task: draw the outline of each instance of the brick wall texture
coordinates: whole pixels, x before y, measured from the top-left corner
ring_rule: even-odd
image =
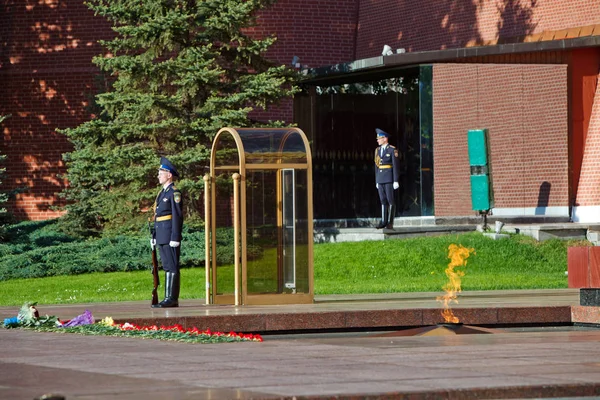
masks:
[[[93,15],[81,1],[70,1],[46,0],[42,1],[16,0],[5,2],[1,9],[0,37],[3,41],[0,53],[0,114],[12,116],[3,123],[0,152],[8,157],[3,166],[8,170],[2,178],[3,188],[19,188],[23,189],[9,205],[9,209],[17,218],[36,220],[52,218],[62,213],[54,207],[63,205],[56,195],[68,184],[59,174],[66,172],[61,155],[71,150],[71,145],[63,135],[57,133],[56,129],[76,126],[90,117],[85,110],[89,97],[93,95],[94,78],[98,72],[91,62],[92,56],[100,54],[101,50],[96,41],[110,34],[110,26]]]
[[[68,183],[58,176],[66,171],[61,156],[72,149],[65,136],[56,133],[56,129],[76,126],[90,117],[86,109],[89,97],[95,93],[94,80],[99,71],[91,62],[92,57],[103,52],[96,40],[112,37],[110,25],[100,17],[96,17],[80,0],[6,0],[0,7],[0,36],[1,40],[0,63],[0,115],[9,114],[13,116],[4,122],[1,152],[8,155],[7,172],[3,178],[3,188],[11,189],[19,187],[26,189],[7,205],[16,218],[35,220],[52,218],[62,214],[56,207],[63,204],[56,195]],[[342,0],[334,2],[311,0],[282,0],[269,10],[261,12],[258,18],[259,26],[248,31],[254,35],[276,35],[278,40],[267,54],[270,59],[282,64],[290,64],[294,55],[298,56],[302,65],[313,66],[333,64],[354,59],[355,39],[358,4],[357,0]],[[250,117],[260,120],[277,120],[292,121],[292,102],[290,98],[264,111],[256,110]]]
[[[495,207],[502,208],[536,207],[542,196],[545,206],[568,206],[568,179],[567,68],[563,65],[442,64],[434,64],[433,71],[434,156],[434,200],[436,216],[472,215],[469,176],[469,164],[466,134],[469,129],[487,128],[492,172]],[[545,197],[548,184],[550,189],[547,201]]]
[[[419,1],[377,0],[360,1],[356,57],[361,59],[380,55],[384,45],[388,43],[393,49],[404,48],[408,52],[456,48],[497,39],[537,33],[550,30],[558,30],[600,23],[600,3],[596,0],[488,0],[484,1],[426,0]]]
[[[593,105],[591,122],[587,134],[582,163],[579,184],[576,200],[576,206],[600,206],[600,102],[598,98]]]
[[[110,25],[100,17],[96,17],[80,0],[5,0],[0,6],[0,113],[13,115],[3,125],[0,152],[8,155],[7,173],[3,178],[3,189],[25,188],[8,207],[20,219],[47,219],[61,214],[53,207],[63,205],[56,195],[68,184],[59,174],[65,171],[61,155],[71,149],[69,142],[56,129],[76,126],[91,117],[86,109],[89,98],[95,93],[94,79],[98,72],[91,62],[93,56],[102,53],[96,40],[111,37]],[[600,0],[543,0],[485,1],[425,0],[417,2],[389,0],[279,0],[273,7],[259,13],[258,26],[249,31],[256,35],[274,34],[279,39],[268,53],[269,59],[288,65],[294,55],[299,57],[302,66],[315,67],[378,56],[384,44],[410,51],[436,50],[484,43],[489,40],[600,23]],[[264,111],[255,111],[251,116],[261,120],[292,120],[292,101],[287,100]],[[515,188],[514,197],[498,200],[505,205],[531,201],[523,189]],[[562,203],[562,182],[554,179],[551,196],[552,203]],[[447,198],[442,185],[435,193],[440,196],[440,211],[451,212],[444,202],[457,203],[455,199]],[[461,99],[469,93],[464,88],[475,84],[464,79],[456,94]],[[588,122],[596,131],[600,123],[600,113],[594,112]],[[545,112],[546,108],[530,106],[514,110],[521,112]],[[470,74],[473,68],[463,66],[460,74]],[[451,151],[435,143],[436,152]],[[527,186],[533,190],[538,181],[532,180]],[[493,108],[492,102],[484,104],[469,104]],[[500,188],[511,183],[499,181]],[[438,104],[437,108],[442,109],[449,104]],[[457,205],[459,211],[465,209],[462,203]],[[505,80],[502,85],[517,85]],[[532,72],[534,81],[541,76]],[[484,84],[479,79],[480,91]],[[552,143],[548,150],[555,151]],[[477,66],[479,73],[485,70]]]

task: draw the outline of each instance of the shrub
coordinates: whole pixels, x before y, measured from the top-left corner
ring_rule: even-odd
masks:
[[[81,274],[95,272],[131,271],[151,269],[151,250],[149,244],[149,235],[128,236],[124,235],[83,240],[75,236],[71,236],[58,230],[58,219],[39,222],[24,222],[8,227],[5,242],[0,244],[0,281],[9,279]],[[182,268],[203,267],[205,262],[205,236],[203,231],[191,230],[185,225],[180,260]],[[217,265],[232,264],[234,260],[233,229],[220,229],[217,233]],[[260,249],[252,247],[247,250],[249,260],[260,255]]]
[[[3,235],[4,223],[3,224],[6,214],[6,209],[2,207],[7,200],[8,200],[8,196],[6,192],[0,190],[0,237],[4,236]],[[0,178],[3,176],[6,170],[5,168],[0,168]],[[3,162],[5,160],[6,156],[0,153],[0,162]],[[7,116],[0,116],[0,124],[7,118]],[[0,186],[1,188],[2,182],[0,179]]]

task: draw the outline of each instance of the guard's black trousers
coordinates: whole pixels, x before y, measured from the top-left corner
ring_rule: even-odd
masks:
[[[395,205],[394,198],[394,194],[393,183],[378,183],[378,192],[382,207],[383,206]]]
[[[167,272],[179,272],[180,247],[172,247],[167,244],[158,245],[159,252],[163,268]]]

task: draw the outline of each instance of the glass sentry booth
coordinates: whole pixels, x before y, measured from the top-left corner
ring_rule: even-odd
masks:
[[[210,174],[205,176],[206,266],[206,304],[230,304],[235,305],[312,303],[314,298],[313,277],[313,241],[312,172],[310,148],[305,134],[299,128],[222,128],[214,138],[211,153]]]

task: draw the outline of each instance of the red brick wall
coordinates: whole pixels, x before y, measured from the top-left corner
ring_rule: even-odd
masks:
[[[597,130],[600,119],[600,112],[592,113],[594,105],[600,103],[600,97],[594,101],[597,94],[598,76],[600,64],[600,51],[596,48],[589,48],[572,51],[569,65],[571,73],[571,127],[571,176],[572,180],[571,185],[573,189],[571,195],[571,203],[576,204],[577,189],[586,190],[585,186],[580,188],[579,182],[586,143],[591,144],[594,140],[587,141],[588,130],[593,120]],[[584,195],[581,199],[586,204],[590,198]],[[589,180],[589,169],[586,173]],[[594,205],[600,205],[600,201],[595,203]],[[593,145],[587,149],[593,150]]]
[[[394,48],[404,48],[408,51],[420,51],[462,47],[468,45],[497,39],[541,32],[548,30],[557,30],[600,23],[600,5],[597,1],[583,0],[517,0],[511,1],[499,0],[487,1],[423,0],[418,2],[390,0],[366,0],[360,2],[356,55],[358,59],[379,56],[385,43]]]
[[[276,34],[277,42],[269,49],[268,57],[281,63],[289,65],[294,55],[299,56],[302,66],[316,67],[354,60],[356,21],[358,9],[358,0],[339,0],[335,1],[315,0],[278,0],[274,7],[260,13],[258,20],[259,26],[252,30],[260,35]]]
[[[50,208],[63,204],[55,195],[65,187],[66,182],[56,174],[65,172],[61,154],[71,150],[71,146],[64,136],[56,133],[55,129],[75,126],[89,117],[85,110],[96,69],[91,63],[91,57],[101,52],[95,41],[107,33],[108,27],[99,20],[79,1],[68,1],[49,0],[43,1],[22,0],[4,2],[0,35],[3,39],[0,63],[0,114],[11,114],[2,127],[2,153],[9,156],[4,166],[8,169],[3,180],[3,188],[24,188],[26,192],[18,194],[16,200],[9,203],[9,208],[17,218],[35,220],[56,217],[61,213]]]
[[[312,0],[279,0],[273,7],[260,13],[258,20],[259,26],[249,30],[262,37],[273,34],[278,38],[267,54],[268,58],[281,64],[290,65],[294,56],[299,56],[301,66],[311,68],[352,61],[355,59],[355,38],[358,7],[358,0],[342,0],[334,1]],[[282,101],[280,105],[271,107],[267,112],[259,111],[252,113],[252,117],[262,121],[278,119],[291,122],[293,115],[292,99]]]
[[[578,206],[600,206],[600,104],[599,87],[596,91],[596,100],[593,104],[591,119],[584,146],[579,185],[575,204]]]
[[[94,94],[94,78],[98,71],[91,62],[92,57],[102,52],[96,41],[113,35],[109,25],[102,17],[97,17],[79,0],[7,0],[0,7],[1,22],[0,27],[1,48],[0,55],[0,114],[13,114],[3,125],[2,153],[8,155],[7,172],[3,179],[3,188],[25,187],[27,191],[8,204],[8,208],[20,219],[46,219],[58,216],[61,212],[50,209],[63,203],[55,196],[68,184],[56,175],[65,172],[62,154],[71,150],[70,144],[65,137],[55,132],[56,128],[73,127],[88,119],[89,115],[85,110],[89,95]],[[253,29],[256,35],[276,34],[278,40],[268,53],[268,57],[281,64],[289,64],[295,54],[300,58],[301,65],[312,67],[354,60],[357,0],[342,0],[334,2],[314,0],[280,0],[273,8],[262,12],[258,20],[261,26]],[[261,120],[292,120],[292,101],[286,100],[266,111],[253,112],[252,117]]]
[[[541,187],[544,182],[551,184],[547,207],[568,206],[568,139],[566,66],[560,65],[435,64],[433,72],[434,158],[434,200],[436,216],[474,215],[471,207],[468,153],[466,135],[469,129],[488,128],[495,207],[501,208],[537,207]]]
[[[61,204],[55,195],[67,184],[56,175],[64,170],[61,154],[71,149],[65,137],[55,133],[55,129],[75,126],[89,118],[84,108],[93,89],[93,78],[98,71],[91,63],[91,57],[102,52],[95,40],[111,36],[110,27],[101,17],[94,17],[81,0],[6,0],[0,7],[0,47],[0,114],[13,114],[2,126],[3,136],[1,152],[9,156],[3,188],[25,187],[29,189],[8,206],[21,219],[46,219],[59,214],[50,207]],[[268,53],[270,59],[287,65],[296,54],[303,66],[316,67],[380,55],[384,43],[414,51],[459,47],[498,38],[600,23],[600,8],[597,1],[581,0],[566,1],[556,0],[487,1],[426,0],[417,2],[386,0],[279,0],[272,9],[262,12],[259,19],[260,27],[253,29],[256,34],[275,34],[279,39]],[[255,112],[251,116],[261,120],[276,119],[291,120],[291,101],[286,101],[264,112]],[[457,86],[457,95],[464,96],[464,91]],[[592,118],[590,125],[598,126],[598,122]],[[436,151],[445,151],[436,145]]]
[[[570,137],[569,142],[570,160],[570,205],[574,204],[577,193],[585,144],[588,130],[592,117],[600,118],[600,113],[592,116],[592,109],[597,91],[598,72],[600,67],[600,48],[583,48],[579,49],[560,51],[551,51],[532,53],[492,55],[461,59],[460,62],[473,63],[514,64],[567,64],[569,72],[569,98],[570,102],[569,123]]]

